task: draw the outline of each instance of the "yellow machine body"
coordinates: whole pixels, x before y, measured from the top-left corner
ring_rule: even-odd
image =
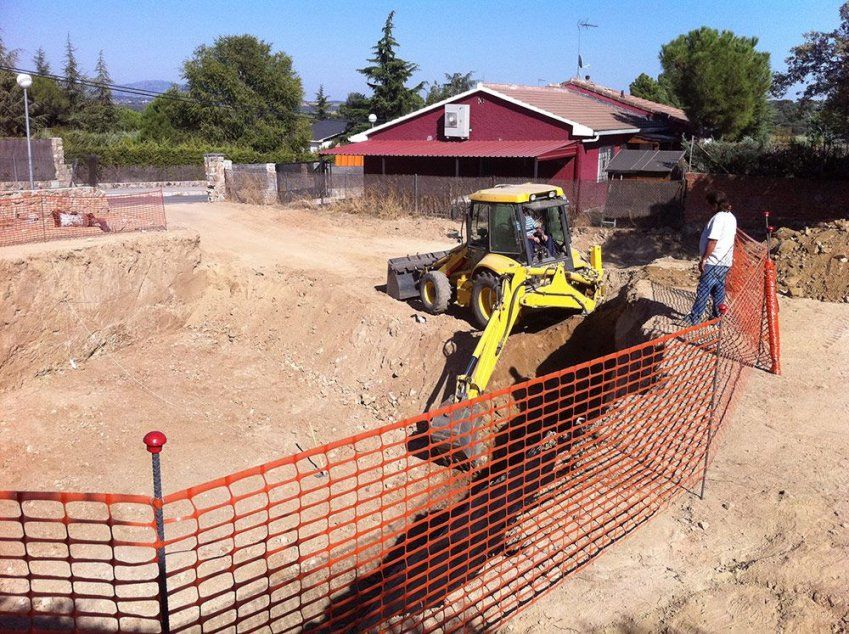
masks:
[[[455,399],[473,398],[484,391],[512,329],[524,309],[562,309],[588,314],[603,300],[601,247],[591,247],[587,260],[571,245],[566,210],[568,203],[561,188],[545,184],[526,183],[489,188],[472,193],[464,224],[467,240],[450,251],[390,260],[388,286],[390,294],[401,299],[413,297],[413,276],[417,276],[416,287],[426,307],[436,305],[437,294],[450,291],[451,301],[462,307],[471,307],[484,329],[466,372],[458,377]],[[560,237],[555,253],[533,251],[524,214],[547,219],[546,234]],[[506,234],[516,240],[496,244],[495,233]],[[440,307],[447,307],[448,299],[444,295]],[[479,219],[486,215],[486,224]]]

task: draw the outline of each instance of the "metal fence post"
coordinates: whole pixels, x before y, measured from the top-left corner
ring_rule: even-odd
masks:
[[[45,198],[43,194],[39,196],[40,200],[39,211],[39,215],[41,220],[42,232],[42,241],[47,241],[46,233],[47,223],[44,207],[45,203]]]
[[[166,558],[164,543],[165,539],[164,530],[162,489],[161,482],[160,459],[159,455],[168,438],[160,431],[151,431],[145,435],[143,440],[152,457],[152,464],[154,495],[153,502],[157,536],[156,556],[158,571],[157,579],[159,595],[160,617],[163,633],[170,634],[170,622],[168,600]]]
[[[728,307],[724,304],[719,304],[718,309],[720,315],[718,327],[718,332],[716,348],[716,360],[713,380],[710,413],[708,420],[707,439],[704,456],[703,473],[699,498],[704,499],[706,480],[709,458],[710,447],[712,440],[712,432],[718,404],[719,376],[719,372],[723,326]]]

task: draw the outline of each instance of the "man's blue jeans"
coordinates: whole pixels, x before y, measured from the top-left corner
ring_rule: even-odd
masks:
[[[690,323],[695,324],[701,322],[706,309],[709,298],[713,298],[712,311],[713,317],[719,317],[718,306],[724,302],[726,280],[730,267],[724,266],[706,265],[698,283],[695,300],[689,319]]]

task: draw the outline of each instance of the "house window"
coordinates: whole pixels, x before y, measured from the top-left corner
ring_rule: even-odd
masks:
[[[607,168],[613,156],[613,146],[599,147],[598,158],[598,167],[597,182],[605,181],[608,179]]]

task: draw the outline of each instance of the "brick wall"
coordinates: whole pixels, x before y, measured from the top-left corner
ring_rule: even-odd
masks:
[[[811,224],[832,219],[849,217],[849,181],[835,181],[804,179],[786,179],[762,177],[691,173],[686,175],[687,189],[684,220],[686,224],[701,224],[713,213],[704,199],[708,191],[717,190],[725,192],[732,204],[741,228],[760,229],[764,226],[763,210],[771,211],[770,223],[776,226],[793,226]]]

